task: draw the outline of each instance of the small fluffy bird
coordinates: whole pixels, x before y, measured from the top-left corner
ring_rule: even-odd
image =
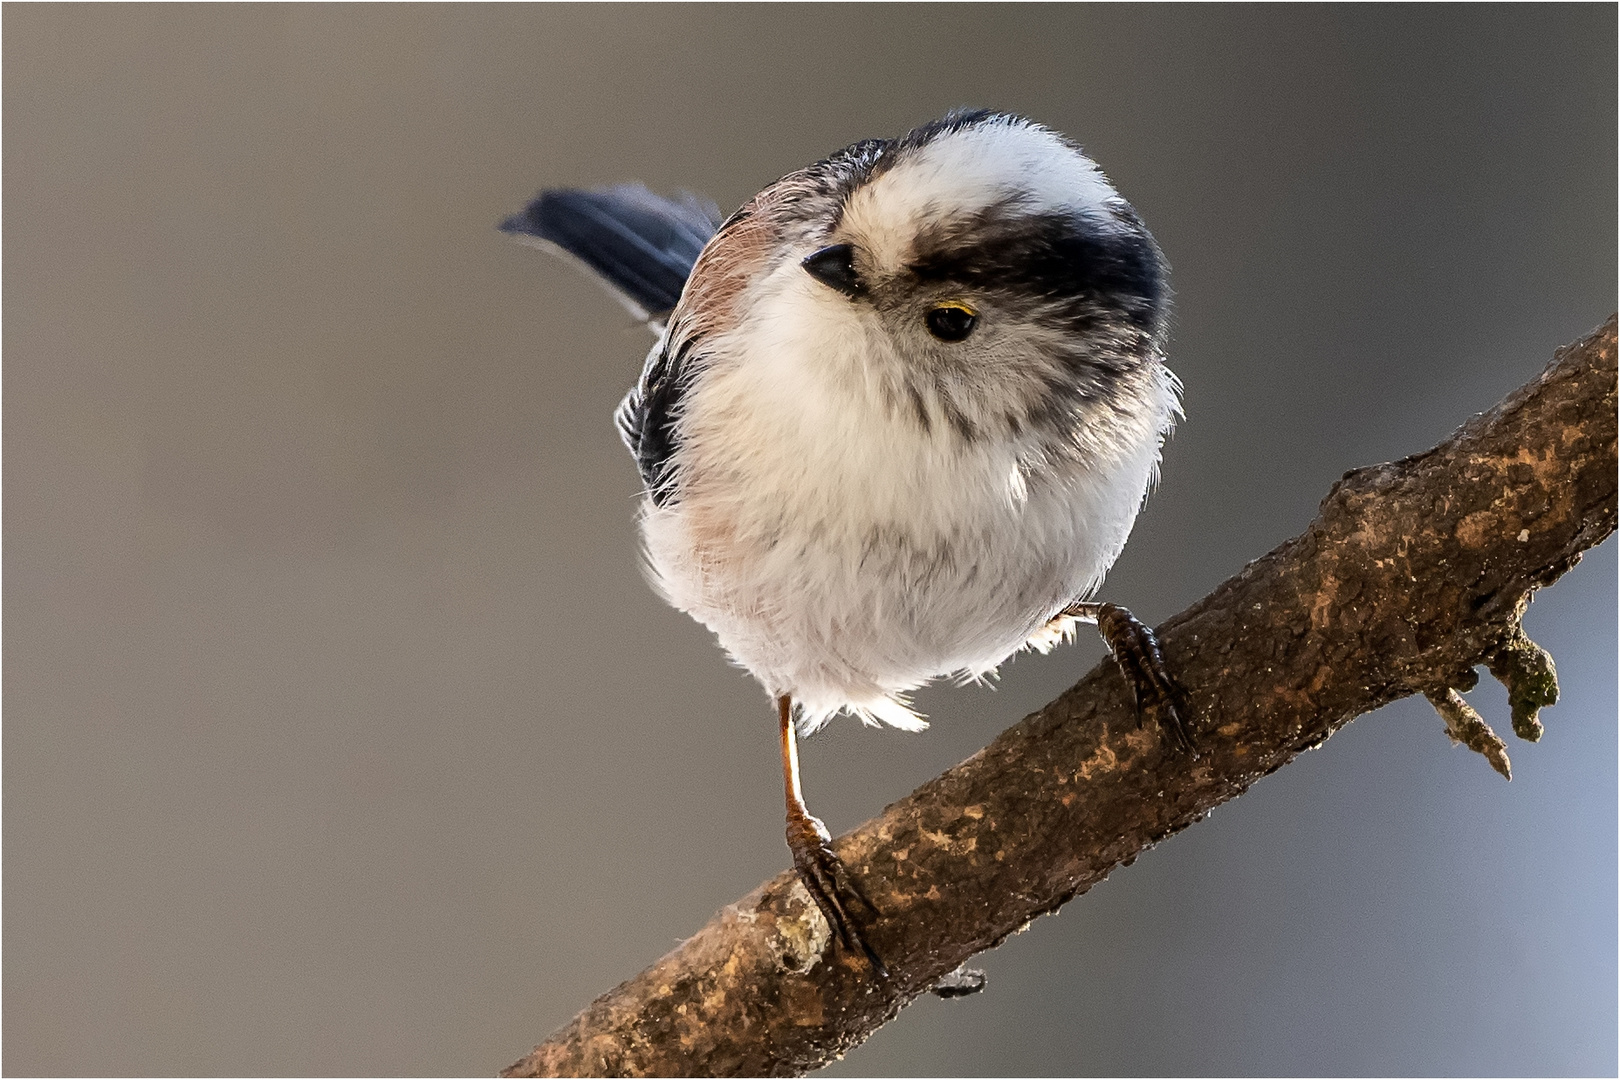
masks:
[[[776,701],[786,791],[788,842],[798,875],[844,945],[885,971],[865,932],[876,911],[832,850],[828,831],[805,807],[795,744],[840,713],[910,731],[926,726],[905,695],[936,677],[983,678],[1021,648],[1049,649],[1082,622],[1096,622],[1135,692],[1139,712],[1154,714],[1172,749],[1193,752],[1185,706],[1149,630],[1119,606],[1088,601],[1125,544],[1179,409],[1179,383],[1163,362],[1169,295],[1164,257],[1137,214],[1075,143],[1016,114],[958,110],[896,138],[864,140],[774,182],[722,223],[711,203],[666,200],[639,186],[543,192],[502,230],[583,261],[659,336],[616,418],[645,485],[639,516],[649,578],[662,597],[706,626]]]

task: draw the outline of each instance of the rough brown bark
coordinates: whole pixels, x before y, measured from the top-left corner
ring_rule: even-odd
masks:
[[[1456,691],[1473,688],[1481,664],[1509,685],[1516,733],[1532,740],[1541,733],[1535,709],[1557,697],[1551,664],[1518,624],[1531,590],[1551,584],[1616,525],[1616,325],[1613,316],[1598,332],[1559,351],[1543,374],[1424,454],[1351,472],[1332,488],[1306,531],[1255,562],[1158,630],[1168,664],[1191,697],[1201,757],[1172,754],[1155,726],[1139,727],[1120,672],[1106,659],[1058,700],[1004,732],[992,744],[836,842],[838,852],[884,915],[870,934],[894,977],[878,982],[864,963],[829,945],[828,926],[790,873],[784,873],[720,912],[708,925],[652,967],[599,998],[504,1075],[782,1075],[814,1070],[858,1043],[973,954],[993,946],[1329,736],[1356,716],[1411,694],[1425,694],[1441,712],[1448,732],[1508,770],[1505,746]]]

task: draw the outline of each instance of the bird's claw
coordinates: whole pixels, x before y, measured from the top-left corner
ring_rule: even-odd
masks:
[[[789,819],[786,835],[797,875],[836,935],[848,951],[862,953],[880,978],[888,978],[888,970],[861,932],[861,923],[868,917],[882,914],[865,895],[831,847],[831,836],[818,818],[807,816]],[[864,916],[856,917],[856,909],[863,910]]]
[[[1198,753],[1188,720],[1190,709],[1184,693],[1169,674],[1157,641],[1151,630],[1126,609],[1113,604],[1101,604],[1098,609],[1097,625],[1134,693],[1139,724],[1144,716],[1151,714],[1174,747],[1197,758]]]

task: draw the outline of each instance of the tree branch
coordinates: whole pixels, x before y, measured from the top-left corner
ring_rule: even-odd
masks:
[[[601,997],[503,1075],[786,1075],[816,1069],[851,1048],[969,958],[1054,909],[1364,713],[1411,694],[1424,694],[1441,711],[1447,734],[1481,752],[1506,776],[1506,746],[1459,694],[1475,685],[1480,664],[1508,685],[1515,733],[1532,741],[1541,734],[1536,710],[1557,696],[1552,660],[1524,636],[1519,620],[1533,590],[1549,585],[1616,529],[1616,323],[1613,317],[1598,332],[1559,351],[1543,374],[1424,454],[1347,473],[1330,491],[1309,527],[1158,628],[1166,659],[1192,701],[1201,757],[1170,753],[1155,726],[1138,727],[1128,686],[1108,659],[1058,699],[1004,732],[990,745],[836,842],[838,853],[883,913],[870,937],[894,975],[886,982],[830,944],[828,926],[791,873],[779,875],[737,902],[652,967]]]

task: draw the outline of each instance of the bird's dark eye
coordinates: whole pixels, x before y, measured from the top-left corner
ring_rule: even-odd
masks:
[[[973,309],[962,303],[950,302],[933,307],[925,315],[925,323],[931,335],[945,342],[959,342],[968,337],[977,325],[978,315]]]

